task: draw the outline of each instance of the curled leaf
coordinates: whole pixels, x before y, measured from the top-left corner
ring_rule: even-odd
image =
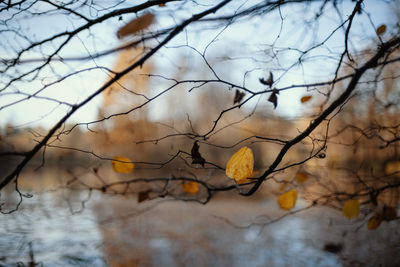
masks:
[[[360,212],[360,208],[359,201],[356,199],[351,199],[353,200],[348,200],[345,204],[342,210],[344,216],[350,219],[356,217]]]
[[[279,91],[275,89],[274,89],[268,99],[269,102],[273,103],[274,107],[274,109],[276,108],[278,103],[278,99],[277,95],[279,94]]]
[[[199,148],[198,141],[195,141],[193,145],[191,150],[192,164],[199,164],[203,166],[204,168],[205,160],[201,155],[199,151]]]
[[[296,175],[296,180],[301,183],[305,182],[308,178],[308,175],[307,174],[302,172],[298,172]]]
[[[292,189],[280,195],[278,199],[278,203],[281,209],[288,210],[292,209],[295,206],[297,198],[297,191],[294,189]]]
[[[253,175],[254,162],[254,158],[253,153],[251,149],[247,147],[243,147],[235,153],[229,160],[226,167],[226,175],[231,178],[235,180],[237,183],[241,183],[246,182],[247,178],[252,177]]]
[[[245,93],[243,92],[238,91],[240,90],[236,90],[233,103],[235,105],[237,103],[239,104],[242,100],[245,95]]]
[[[134,165],[129,158],[121,156],[115,156],[113,160],[112,161],[112,166],[114,171],[118,173],[129,173],[133,171],[134,167]]]
[[[157,5],[160,7],[165,7],[167,5],[164,3],[162,3]]]
[[[380,215],[376,214],[368,220],[367,225],[367,229],[372,230],[374,230],[378,228],[382,221],[382,217]]]
[[[183,184],[183,191],[187,193],[193,194],[197,194],[199,190],[199,183],[197,182],[190,181]]]
[[[384,34],[386,32],[386,28],[387,28],[385,24],[383,24],[379,26],[376,31],[377,31],[377,34],[380,35]]]
[[[267,80],[263,79],[264,78],[259,78],[260,83],[261,83],[270,87],[270,89],[274,81],[272,72],[269,72],[269,76]]]
[[[300,99],[301,103],[305,103],[312,99],[312,96],[311,95],[308,95],[304,96]]]
[[[134,34],[137,32],[146,28],[152,24],[154,19],[154,15],[150,13],[147,13],[131,21],[124,26],[119,29],[117,33],[117,37],[120,39],[125,36],[129,35]]]

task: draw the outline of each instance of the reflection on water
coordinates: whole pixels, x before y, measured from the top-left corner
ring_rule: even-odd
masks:
[[[18,212],[15,212],[9,215],[2,215],[0,222],[0,262],[3,264],[15,264],[18,262],[28,265],[32,260],[32,254],[35,262],[48,266],[87,266],[88,263],[92,266],[106,266],[103,260],[101,249],[102,240],[95,220],[91,209],[89,208],[78,214],[72,216],[66,201],[62,201],[62,192],[57,193],[49,193],[35,194],[33,198],[24,200]]]
[[[119,214],[125,214],[120,219],[113,221],[106,220],[102,223],[103,235],[106,240],[118,240],[118,243],[108,242],[104,244],[104,250],[110,260],[120,266],[127,262],[134,263],[140,266],[341,266],[336,255],[322,251],[320,247],[310,242],[311,237],[305,230],[304,220],[298,217],[261,229],[258,225],[242,229],[236,228],[220,218],[228,218],[239,225],[245,225],[248,218],[253,218],[258,214],[262,214],[271,209],[270,202],[255,204],[247,201],[243,202],[224,200],[218,200],[206,206],[187,203],[165,202],[156,206],[150,211],[136,216],[134,209],[130,208],[128,203],[122,204],[116,201],[97,215],[101,217],[109,218],[111,209]]]
[[[80,266],[106,266],[103,260],[101,249],[102,239],[92,212],[90,208],[84,210],[80,213],[75,215],[71,215],[67,202],[63,201],[62,192],[48,193],[35,194],[33,198],[29,199],[25,199],[18,212],[15,212],[9,215],[2,215],[0,222],[0,262],[3,264],[15,264],[18,262],[28,265],[32,260],[30,254],[33,255],[34,261],[45,266]]]
[[[395,266],[400,264],[400,246],[398,221],[386,223],[375,231],[366,231],[364,225],[357,230],[361,223],[351,223],[335,212],[324,209],[315,209],[299,215],[293,216],[266,227],[254,226],[243,228],[238,227],[247,225],[251,222],[265,222],[267,217],[274,218],[284,213],[277,208],[274,199],[267,199],[257,202],[242,198],[218,198],[204,206],[195,203],[191,203],[157,200],[137,204],[136,200],[123,197],[115,197],[94,193],[81,212],[82,201],[87,199],[87,192],[70,192],[63,190],[52,192],[35,193],[33,198],[24,200],[23,204],[18,212],[8,215],[2,215],[0,222],[0,264],[14,266],[19,262],[27,265],[32,261],[48,266],[361,266]],[[327,244],[339,246],[335,254],[323,249]],[[301,201],[297,206],[302,207]]]

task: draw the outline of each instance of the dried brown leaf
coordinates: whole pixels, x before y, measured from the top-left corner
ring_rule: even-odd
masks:
[[[154,20],[154,15],[150,13],[147,13],[131,21],[124,26],[119,29],[117,33],[117,37],[120,39],[128,35],[134,34],[137,32],[146,28],[152,24]]]
[[[268,99],[269,102],[273,103],[274,107],[274,109],[276,108],[278,103],[278,99],[277,94],[278,96],[279,92],[278,90],[274,90],[271,94]]]
[[[236,90],[233,103],[235,105],[237,103],[239,104],[242,100],[245,95],[245,93],[243,92],[238,91],[240,90]]]
[[[199,148],[198,141],[195,141],[193,145],[191,150],[192,164],[199,164],[204,167],[205,161],[205,160],[201,155],[199,151]]]

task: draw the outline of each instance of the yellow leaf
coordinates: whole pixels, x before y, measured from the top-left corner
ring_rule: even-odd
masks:
[[[129,173],[133,171],[134,167],[134,165],[129,158],[121,156],[115,156],[113,160],[112,161],[112,166],[115,172],[120,173]]]
[[[387,28],[385,24],[380,25],[377,29],[377,34],[380,35],[384,34],[386,32],[386,28]]]
[[[233,155],[229,160],[226,167],[226,175],[231,178],[236,180],[236,182],[243,182],[242,180],[246,179],[253,176],[254,158],[253,154],[251,149],[247,147],[243,147]]]
[[[382,220],[381,216],[380,216],[377,214],[375,215],[368,220],[367,225],[367,229],[372,230],[374,230],[378,228]]]
[[[137,32],[146,28],[151,25],[154,19],[154,15],[150,13],[147,13],[135,19],[134,19],[118,30],[117,35],[118,39],[128,35],[133,34]]]
[[[198,193],[199,189],[199,183],[197,182],[189,181],[191,182],[187,182],[183,184],[183,191],[187,193],[194,194]]]
[[[350,200],[348,200],[345,204],[342,211],[345,217],[350,218],[348,219],[356,217],[360,212],[360,206],[358,200],[354,199]]]
[[[297,198],[297,191],[294,189],[291,190],[280,195],[278,199],[278,203],[281,209],[288,210],[292,209],[295,206]]]
[[[308,95],[304,96],[300,99],[301,103],[305,103],[309,101],[310,99],[311,101],[312,96],[311,95]]]
[[[296,180],[301,183],[305,182],[308,178],[307,174],[302,172],[298,172],[296,175]]]

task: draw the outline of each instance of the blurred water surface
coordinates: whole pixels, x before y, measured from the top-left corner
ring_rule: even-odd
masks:
[[[88,191],[70,191],[63,189],[32,192],[33,197],[24,200],[18,211],[8,215],[1,215],[0,224],[0,266],[72,266],[380,266],[400,266],[400,244],[398,220],[390,223],[385,223],[375,231],[368,231],[361,222],[351,222],[344,218],[336,211],[320,208],[293,215],[271,225],[259,225],[285,213],[278,208],[274,197],[255,200],[238,197],[218,197],[206,205],[179,201],[163,200],[152,200],[138,204],[136,199],[120,196],[112,196],[99,193],[88,194]],[[306,205],[299,201],[296,208]]]

